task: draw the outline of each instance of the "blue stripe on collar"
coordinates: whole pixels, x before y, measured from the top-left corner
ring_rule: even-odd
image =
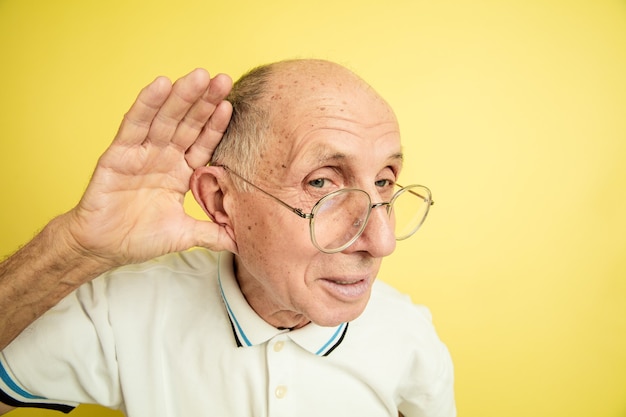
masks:
[[[316,353],[316,355],[327,356],[342,342],[344,338],[348,328],[348,323],[346,322],[339,326],[337,330],[331,339],[323,346]]]

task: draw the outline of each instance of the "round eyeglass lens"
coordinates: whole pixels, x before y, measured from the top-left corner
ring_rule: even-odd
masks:
[[[391,208],[390,217],[395,220],[395,232],[396,240],[402,240],[408,238],[417,231],[424,221],[428,213],[432,199],[431,194],[429,189],[423,186],[415,185],[411,185],[403,188],[395,194],[391,204]]]
[[[365,191],[356,189],[342,189],[326,196],[320,200],[312,210],[313,217],[311,221],[311,236],[315,245],[324,252],[330,252],[342,250],[354,241],[363,230],[367,222],[370,210],[371,201],[369,196]]]

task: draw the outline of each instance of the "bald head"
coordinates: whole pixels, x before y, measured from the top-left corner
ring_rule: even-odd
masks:
[[[347,89],[359,89],[378,96],[367,83],[351,71],[340,65],[326,60],[292,60],[270,64],[271,76],[267,85],[266,97],[270,100],[270,106],[276,101],[286,101],[289,105],[292,100],[300,100],[314,93],[324,91],[328,94],[338,94]]]
[[[318,114],[321,118],[326,113],[344,114],[348,117],[360,117],[351,113],[355,102],[366,103],[394,119],[393,112],[386,102],[363,80],[351,71],[340,65],[326,60],[308,59],[297,59],[277,62],[257,67],[241,77],[234,85],[228,100],[233,104],[233,115],[226,133],[214,154],[212,162],[226,164],[249,179],[254,176],[259,163],[269,151],[268,147],[277,145],[276,140],[281,141],[288,138],[295,121],[300,120],[304,115]]]

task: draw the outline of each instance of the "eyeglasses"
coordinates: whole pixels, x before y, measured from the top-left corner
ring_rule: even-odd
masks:
[[[379,207],[384,207],[393,223],[396,240],[403,240],[409,238],[418,230],[425,220],[430,208],[434,204],[430,190],[424,186],[414,184],[404,187],[396,184],[400,189],[393,195],[389,201],[372,204],[370,195],[364,190],[353,188],[345,188],[330,193],[321,198],[313,207],[310,213],[305,213],[301,208],[295,208],[252,183],[224,165],[215,165],[223,168],[245,182],[273,199],[300,217],[309,220],[310,237],[313,244],[320,251],[326,253],[335,253],[343,251],[355,242],[364,231],[372,210]]]

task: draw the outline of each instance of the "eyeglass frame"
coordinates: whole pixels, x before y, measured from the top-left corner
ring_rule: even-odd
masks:
[[[222,164],[215,164],[214,167],[220,167],[233,174],[237,177],[264,194],[270,197],[283,206],[300,217],[309,220],[309,229],[311,241],[317,249],[324,253],[332,254],[341,252],[350,246],[361,236],[367,225],[372,210],[381,206],[385,206],[388,215],[396,198],[402,193],[407,191],[423,200],[428,204],[425,214],[418,225],[412,233],[400,239],[395,238],[398,241],[407,239],[417,232],[425,220],[428,214],[430,206],[434,205],[430,189],[426,186],[414,184],[405,187],[397,183],[394,184],[401,188],[394,193],[389,201],[370,204],[368,210],[367,214],[359,231],[346,243],[338,248],[330,250],[324,249],[318,244],[314,232],[314,221],[315,217],[314,212],[316,207],[326,200],[342,192],[357,191],[364,193],[368,198],[371,203],[371,196],[364,190],[356,188],[344,188],[337,190],[325,195],[316,202],[313,206],[310,213],[306,213],[300,208],[293,207],[279,198],[262,189],[227,166]],[[418,193],[411,190],[412,187],[423,187],[427,192],[429,197],[425,197]]]

